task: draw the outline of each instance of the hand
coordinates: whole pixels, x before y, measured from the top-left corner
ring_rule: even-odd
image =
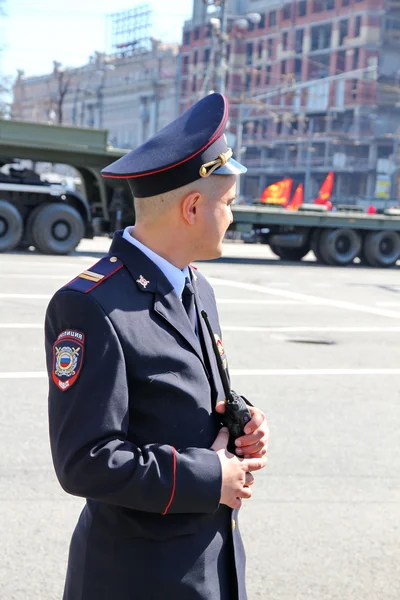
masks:
[[[229,439],[229,433],[227,428],[222,428],[210,449],[215,451],[220,459],[222,471],[222,482],[220,503],[228,506],[234,509],[240,508],[242,504],[242,499],[246,499],[251,498],[252,494],[250,487],[254,481],[251,471],[255,471],[264,467],[264,458],[240,459],[233,454],[227,451],[227,447]]]
[[[267,457],[269,439],[270,434],[266,417],[264,413],[258,408],[248,406],[252,418],[246,425],[244,430],[246,435],[243,436],[235,440],[236,450],[236,454],[245,458],[260,458]],[[225,411],[225,402],[221,401],[216,406],[216,411],[222,415]],[[264,467],[267,463],[266,459]]]

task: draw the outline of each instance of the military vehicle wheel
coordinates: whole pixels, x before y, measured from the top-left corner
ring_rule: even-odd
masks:
[[[38,251],[47,254],[63,255],[71,253],[76,247],[82,239],[85,230],[83,221],[79,213],[72,207],[68,205],[60,203],[42,205],[36,215],[32,224],[32,236],[33,244]]]
[[[325,261],[322,256],[320,252],[319,245],[320,238],[322,231],[321,229],[316,229],[312,232],[311,239],[311,249],[315,256],[316,260],[320,263],[325,264]]]
[[[319,242],[319,251],[324,262],[330,265],[345,266],[353,262],[360,252],[362,244],[360,235],[357,231],[350,229],[342,229],[325,229],[321,234]]]
[[[377,232],[370,232],[366,235],[363,248],[363,255],[366,261],[370,266],[381,267],[390,267],[394,265],[400,257],[400,238],[396,231],[379,231]]]
[[[17,208],[7,201],[0,200],[0,252],[4,252],[9,251],[16,247],[21,239],[23,231],[23,220],[21,215]]]
[[[280,246],[276,245],[270,245],[271,251],[283,260],[290,261],[299,261],[307,255],[310,250],[309,244],[305,244],[305,245],[297,248],[293,248]]]

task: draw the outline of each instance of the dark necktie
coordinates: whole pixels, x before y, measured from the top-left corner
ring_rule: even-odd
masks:
[[[196,314],[195,309],[194,290],[189,278],[187,276],[185,280],[185,285],[182,294],[182,303],[187,313],[190,322],[194,331],[196,330]]]

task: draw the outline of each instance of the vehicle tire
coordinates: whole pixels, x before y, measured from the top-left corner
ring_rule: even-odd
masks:
[[[316,259],[318,263],[325,264],[325,261],[320,252],[319,244],[320,238],[322,231],[321,229],[316,229],[312,232],[310,241],[311,245],[311,249],[314,254]]]
[[[68,205],[60,203],[46,204],[40,207],[32,223],[32,236],[33,244],[37,250],[45,254],[65,255],[71,253],[76,247],[82,239],[85,230],[83,221],[77,210]]]
[[[271,251],[283,260],[290,261],[300,261],[307,255],[310,250],[310,244],[305,244],[305,245],[297,248],[293,248],[280,246],[276,245],[270,245]]]
[[[4,252],[9,251],[16,247],[22,238],[23,230],[23,220],[21,215],[17,208],[9,202],[0,199],[0,252]]]
[[[323,260],[326,264],[340,266],[345,266],[353,262],[356,257],[360,254],[362,243],[360,234],[356,231],[351,229],[326,229],[322,231],[319,242],[319,251]]]
[[[363,249],[363,255],[366,261],[370,266],[379,267],[390,267],[394,265],[400,257],[400,238],[398,233],[394,231],[379,231],[375,232],[369,232],[365,237]]]

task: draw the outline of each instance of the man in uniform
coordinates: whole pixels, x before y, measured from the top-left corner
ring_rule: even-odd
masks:
[[[50,390],[49,397],[50,440],[55,469],[61,485],[67,492],[87,499],[72,538],[64,594],[64,600],[246,600],[245,558],[236,515],[244,499],[251,498],[252,472],[265,467],[268,438],[266,417],[258,408],[250,407],[251,418],[242,437],[236,441],[236,453],[227,451],[228,434],[217,414],[224,412],[224,391],[205,318],[210,322],[224,365],[227,369],[213,290],[191,261],[211,259],[221,256],[223,236],[232,220],[230,205],[235,196],[236,177],[246,169],[234,160],[223,133],[228,114],[225,97],[215,93],[206,97],[140,147],[103,170],[104,177],[127,178],[135,198],[136,226],[116,232],[108,255],[56,293],[50,303],[46,314],[46,348]]]

